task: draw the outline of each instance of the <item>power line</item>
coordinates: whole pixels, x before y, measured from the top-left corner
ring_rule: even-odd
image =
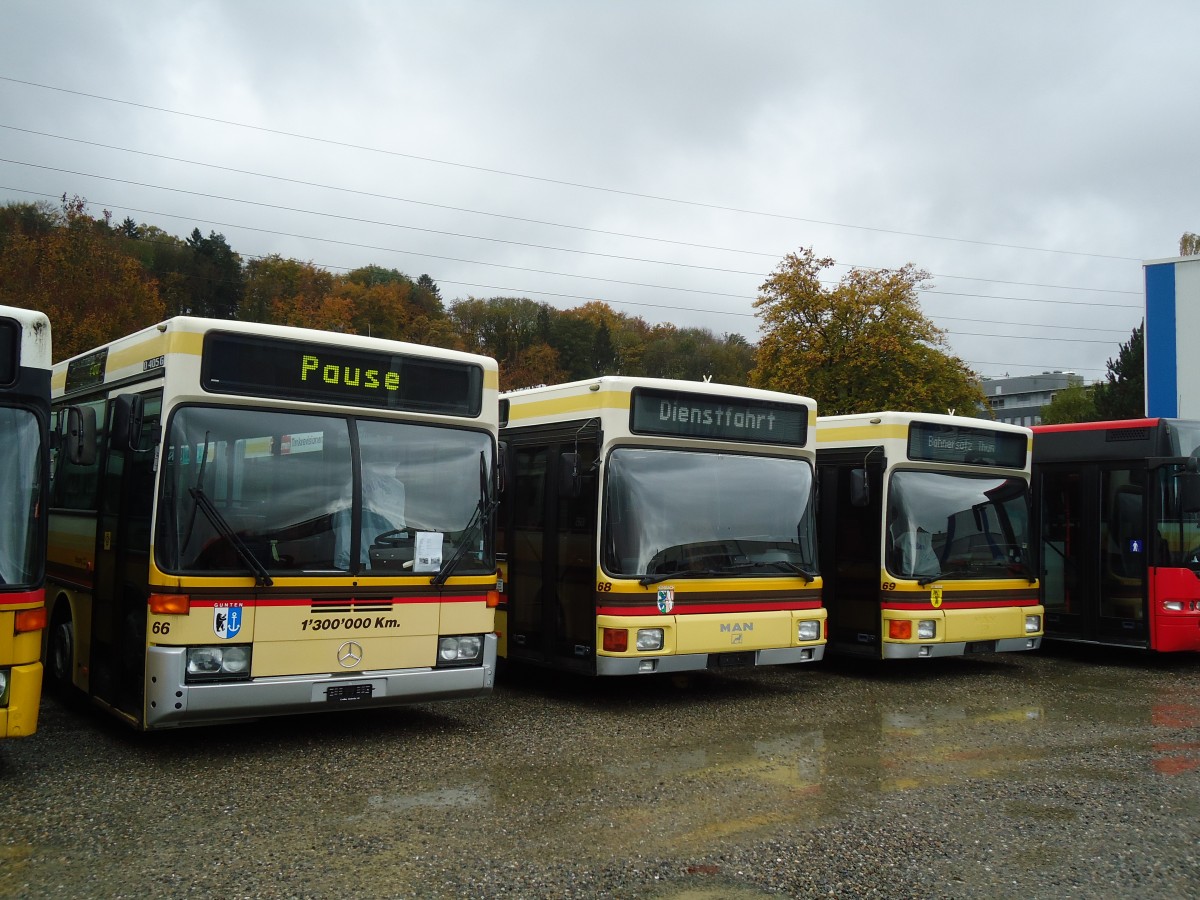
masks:
[[[852,224],[742,208],[631,191],[445,160],[261,126],[167,108],[0,75],[0,81],[173,115],[316,143],[492,174],[535,181],[580,189],[726,212],[880,233],[999,248],[1136,262],[1141,259],[1106,254],[1020,245]]]
[[[436,230],[242,199],[100,175],[4,158],[0,158],[0,162],[119,183],[258,207],[359,223],[511,245],[611,259],[755,277],[768,277],[763,273],[759,273],[644,258],[615,255]],[[298,234],[136,208],[122,204],[110,204],[129,211],[185,219],[280,236],[309,240],[330,241],[360,248],[408,254],[450,261],[558,276],[624,284],[634,286],[709,294],[753,301],[755,297],[702,290],[624,281],[597,276],[558,272],[351,242]],[[918,293],[971,298],[1123,309],[1137,308],[1132,304],[1118,304],[1030,298],[990,294],[975,294],[919,288]],[[822,281],[833,286],[837,282]],[[16,188],[7,189],[33,193]]]
[[[735,253],[780,259],[784,253],[734,248],[601,229],[442,204],[368,191],[226,166],[61,135],[0,123],[0,128],[70,142],[243,175],[338,192],[444,210],[583,232],[713,251]],[[1118,289],[1022,282],[973,276],[931,273],[932,277],[977,281],[1010,285],[1109,293],[1137,294],[1137,292]],[[882,268],[849,263],[836,262],[836,266],[876,270]]]
[[[418,252],[278,231],[175,214],[95,201],[105,208],[111,206],[145,214],[175,218],[227,228],[236,228],[280,236],[380,251],[414,255],[448,261],[468,263],[522,271],[626,284],[637,284],[596,277],[544,271]],[[435,278],[438,283],[481,288],[525,295],[549,296],[590,302],[598,297],[467,282],[445,278]],[[621,305],[718,315],[730,315],[745,318],[756,318],[756,313],[714,309],[701,309],[649,303],[644,301],[622,301],[605,298],[603,302],[613,305]],[[1113,341],[1016,335],[982,334],[943,329],[946,334],[958,336],[979,336],[1019,340],[1048,340],[1066,343],[1092,343],[1111,344]],[[0,189],[17,191],[37,196],[50,197],[54,195],[0,185]],[[987,321],[983,320],[960,319],[960,321]],[[675,290],[692,290],[684,288],[667,288]],[[1068,301],[1044,301],[1055,303],[1060,303]],[[696,290],[697,293],[713,293]],[[961,295],[966,296],[988,296],[984,295]],[[1024,298],[1005,298],[1019,300]]]
[[[649,285],[600,277],[556,272],[440,255],[320,237],[273,230],[207,219],[96,201],[105,208],[109,206],[150,215],[181,219],[192,222],[200,222],[225,228],[234,228],[279,236],[373,250],[504,269],[625,285],[658,288],[751,300],[755,298],[718,294],[708,291],[670,286]],[[609,301],[604,301],[625,305],[722,315],[732,315],[747,318],[755,317],[754,313],[715,309],[702,309],[647,303],[643,301]],[[593,300],[597,297],[487,285],[441,278],[436,278],[438,282],[549,296],[556,296],[571,299]],[[981,297],[988,299],[1024,300],[1028,302],[1071,303],[1071,301],[1043,301],[1026,298],[999,298],[989,295],[949,295],[954,296]],[[6,190],[13,190],[38,196],[52,197],[53,195],[4,186],[0,187]],[[1099,343],[1112,343],[1109,341],[1089,341],[1085,339],[1056,339],[1064,342]],[[984,335],[1020,339],[1056,340],[1052,338],[1027,338],[1010,335]],[[1072,305],[1104,306],[1110,308],[1124,308],[1111,304],[1085,304],[1076,303]],[[954,332],[947,329],[947,333],[973,336],[973,333]],[[961,321],[977,321],[969,318]]]

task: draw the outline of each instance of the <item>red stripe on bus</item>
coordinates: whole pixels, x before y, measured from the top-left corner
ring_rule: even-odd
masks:
[[[1037,597],[1006,600],[956,601],[944,599],[940,605],[940,609],[977,609],[1023,607],[1040,605]],[[915,608],[926,609],[934,608],[929,600],[919,600],[908,603],[901,603],[894,601],[881,603],[881,608],[902,611],[911,610]]]
[[[774,611],[808,610],[821,608],[821,601],[763,603],[751,602],[736,602],[707,605],[692,605],[676,602],[669,613],[673,615],[681,615],[711,613],[736,613]],[[630,616],[663,616],[653,601],[647,601],[645,605],[624,607],[610,606],[597,607],[597,615]]]
[[[256,607],[328,606],[351,605],[363,607],[372,605],[393,604],[486,602],[486,593],[472,595],[463,595],[441,596],[436,595],[335,598],[262,598],[258,599],[231,597],[223,598],[192,598],[189,606],[202,608],[228,605],[232,603]]]
[[[44,595],[43,590],[38,589],[31,591],[25,590],[0,593],[0,606],[19,605],[40,604],[44,602]]]
[[[1156,418],[1141,418],[1143,419],[1112,420],[1095,422],[1047,425],[1038,425],[1031,427],[1035,434],[1046,433],[1092,431],[1102,431],[1117,428],[1156,428],[1162,419]]]

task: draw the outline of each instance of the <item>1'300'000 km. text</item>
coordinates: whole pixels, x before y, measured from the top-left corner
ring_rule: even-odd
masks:
[[[339,618],[317,619],[313,618],[302,620],[301,627],[303,631],[352,630],[363,630],[397,628],[401,625],[397,619],[379,616],[374,618],[370,617]]]

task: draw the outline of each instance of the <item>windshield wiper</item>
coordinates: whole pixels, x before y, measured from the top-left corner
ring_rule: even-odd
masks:
[[[462,532],[462,537],[454,553],[444,562],[439,570],[431,579],[430,583],[439,586],[444,584],[465,557],[470,546],[470,541],[468,537],[474,529],[482,531],[490,520],[492,512],[498,504],[498,501],[481,498],[471,519]]]
[[[1038,580],[1038,576],[1031,565],[1023,560],[1019,560],[1013,564],[1018,570],[1020,574],[1024,575],[1030,584],[1034,584]]]
[[[643,586],[650,586],[668,580],[675,578],[690,578],[720,575],[722,571],[711,569],[705,569],[701,570],[679,570],[664,574],[646,575],[640,578],[638,583]]]
[[[772,566],[803,576],[807,584],[813,582],[819,574],[796,563],[786,560],[766,560],[764,561],[750,561],[742,563],[735,563],[722,567],[721,572],[734,571],[740,569],[765,567]]]
[[[233,529],[202,488],[194,487],[188,489],[197,507],[205,514],[219,534],[227,540],[255,577],[257,586],[273,586],[273,580],[265,566],[257,559]]]
[[[490,524],[492,514],[498,505],[500,500],[488,497],[488,474],[484,454],[480,452],[480,477],[481,495],[472,517],[463,530],[459,544],[452,556],[444,562],[438,571],[431,579],[430,584],[438,586],[444,584],[466,555],[470,542],[468,537],[472,532],[472,528],[478,526],[481,535]]]
[[[691,570],[680,570],[664,574],[646,575],[640,578],[638,583],[643,586],[650,586],[674,578],[687,578],[719,576],[729,574],[743,569],[773,566],[798,574],[805,578],[806,583],[811,583],[819,574],[808,570],[798,564],[784,560],[771,560],[769,561],[752,561],[728,564],[716,569],[712,568]]]

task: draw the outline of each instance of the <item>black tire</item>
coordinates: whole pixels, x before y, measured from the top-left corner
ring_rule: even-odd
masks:
[[[74,625],[68,603],[63,599],[58,605],[49,632],[46,658],[45,675],[48,686],[62,697],[74,691],[72,676],[74,668]]]

